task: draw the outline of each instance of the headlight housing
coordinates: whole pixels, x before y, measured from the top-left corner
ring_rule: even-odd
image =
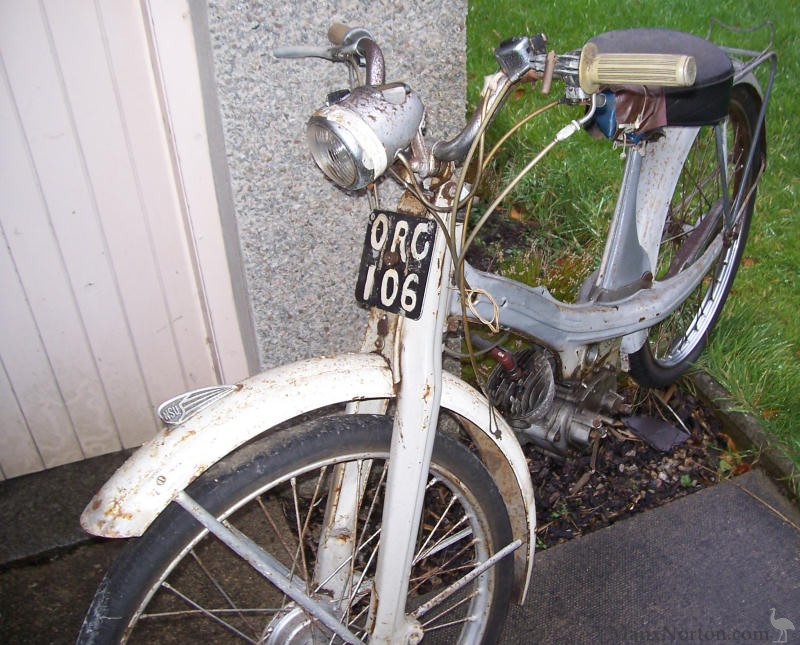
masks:
[[[357,190],[377,179],[396,158],[397,153],[407,148],[419,131],[423,119],[424,109],[419,97],[406,84],[394,83],[385,85],[359,87],[317,111],[308,122],[307,139],[313,158],[322,171],[333,181],[345,189]]]

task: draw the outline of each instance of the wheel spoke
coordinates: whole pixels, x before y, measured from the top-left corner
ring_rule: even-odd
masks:
[[[198,566],[212,584],[214,588],[218,591],[232,610],[236,612],[247,625],[251,632],[256,632],[255,628],[237,606],[231,597],[225,590],[222,585],[215,576],[213,576],[202,560],[193,549],[190,554]]]
[[[310,578],[308,564],[306,560],[305,545],[304,547],[305,526],[301,526],[301,522],[297,489],[297,483],[296,478],[292,478],[291,482],[292,498],[294,506],[294,517],[296,526],[298,543],[297,547],[300,558],[300,563],[302,567],[302,577],[306,586],[306,593],[311,594],[310,583]],[[298,560],[295,557],[295,562]]]
[[[420,554],[417,559],[421,559],[430,557],[458,542],[472,535],[472,531],[469,527],[457,533],[453,534],[456,528],[469,520],[465,515],[461,519],[457,524],[426,551]]]
[[[437,623],[443,618],[459,608],[466,603],[470,602],[474,598],[474,592],[465,596],[456,602],[446,608],[441,612],[422,622],[423,627],[428,631],[432,631],[436,629],[446,627],[455,623],[468,621],[473,619],[470,615],[466,616],[456,621],[452,621],[445,623]]]
[[[428,556],[430,553],[426,550],[429,543],[434,537],[451,509],[457,500],[455,496],[452,496],[447,505],[440,515],[436,523],[430,531],[427,537],[419,549],[414,559],[414,565],[421,559]],[[466,520],[466,517],[462,517],[462,521]],[[451,531],[455,528],[454,526]]]
[[[347,415],[321,419],[244,447],[241,459],[220,464],[177,497],[175,505],[151,526],[154,533],[131,545],[133,555],[119,568],[124,574],[108,598],[126,596],[131,572],[145,571],[146,581],[137,584],[130,607],[98,609],[122,620],[102,622],[132,630],[138,642],[178,643],[221,640],[277,644],[360,642],[369,638],[368,633],[376,564],[382,540],[382,522],[391,418],[367,415],[371,423]],[[506,509],[486,470],[468,448],[445,436],[437,438],[426,488],[424,514],[417,539],[406,604],[408,612],[427,604],[425,630],[434,629],[448,643],[480,642],[488,629],[496,629],[509,599],[510,587],[498,580],[511,577],[512,560],[495,562],[489,569],[480,569],[494,550],[512,540]],[[331,495],[338,492],[333,474],[339,467],[350,468],[349,492],[339,500],[356,508],[335,527],[353,528],[354,544],[317,569]],[[163,555],[152,564],[139,564],[168,542]],[[123,633],[104,639],[115,642],[126,639]],[[315,580],[317,570],[326,572]]]
[[[285,538],[284,531],[280,530],[270,511],[266,506],[261,496],[256,498],[256,502],[261,510],[263,515],[271,527],[276,537],[283,548],[286,554],[290,559],[294,559],[296,555],[296,549],[292,549],[287,542]]]
[[[446,588],[439,592],[436,596],[414,610],[414,616],[418,618],[424,615],[431,609],[439,604],[463,588],[473,580],[495,565],[501,560],[509,556],[518,548],[523,544],[519,539],[504,547],[495,554],[482,563],[478,564],[473,568],[462,578],[454,582]]]
[[[220,617],[216,611],[211,611],[206,609],[175,588],[165,581],[161,586],[174,594],[201,615],[208,618],[245,641],[257,645],[257,641],[255,641],[237,629],[232,625]]]
[[[464,545],[462,549],[451,554],[448,559],[432,568],[421,571],[419,575],[411,578],[410,582],[414,591],[422,587],[423,584],[432,579],[438,577],[444,577],[450,579],[462,571],[470,569],[473,563],[469,562],[459,562],[472,546],[476,546],[474,542]]]
[[[700,257],[716,237],[723,234],[723,199],[715,131],[713,126],[700,131],[684,165],[666,221],[659,256],[658,279],[665,279],[675,275]],[[698,288],[665,321],[652,328],[650,334],[650,345],[655,362],[666,369],[685,364],[688,358],[696,355],[696,348],[702,345],[722,306],[732,277],[733,262],[743,241],[737,237],[732,245],[724,245],[722,253]],[[739,168],[749,142],[749,133],[743,117],[734,110],[731,118],[719,131],[729,137],[732,144],[727,146],[729,162],[725,171],[729,193],[735,193],[741,181]]]

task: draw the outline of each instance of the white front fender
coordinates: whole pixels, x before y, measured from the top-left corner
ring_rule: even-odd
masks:
[[[243,444],[273,427],[296,416],[334,404],[360,400],[393,398],[395,394],[391,371],[379,355],[358,353],[312,359],[276,368],[245,380],[231,393],[178,426],[166,428],[145,444],[119,469],[94,497],[81,516],[81,524],[87,532],[106,537],[139,536],[177,495],[213,464]],[[492,413],[485,398],[472,388],[446,372],[443,376],[442,406],[462,418],[465,428],[473,438],[508,507],[514,537],[522,539],[527,548],[520,548],[515,555],[515,585],[518,601],[523,598],[529,577],[534,543],[535,516],[532,486],[524,455],[513,432],[502,419]]]

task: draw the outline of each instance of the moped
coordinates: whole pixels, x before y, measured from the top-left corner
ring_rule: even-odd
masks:
[[[78,642],[231,640],[258,643],[477,643],[498,641],[510,601],[524,602],[531,576],[535,538],[534,496],[523,445],[563,455],[601,439],[607,419],[627,412],[617,384],[623,372],[648,388],[675,382],[697,359],[720,313],[740,262],[766,157],[765,115],[777,63],[771,45],[762,51],[724,49],[701,37],[664,29],[629,29],[599,34],[578,50],[556,55],[542,34],[507,39],[494,51],[500,70],[486,78],[480,101],[462,131],[449,140],[425,141],[423,100],[407,83],[386,81],[383,54],[370,31],[336,24],[329,30],[330,47],[279,49],[279,58],[320,57],[348,66],[350,88],[332,93],[307,124],[311,155],[328,178],[347,191],[367,191],[371,204],[354,295],[370,311],[362,351],[288,364],[229,386],[214,386],[176,396],[158,409],[166,428],[134,454],[92,499],[81,519],[88,533],[117,538],[136,536],[103,580],[85,619]],[[558,299],[545,288],[474,268],[466,255],[482,228],[525,174],[567,139],[589,129],[624,153],[624,170],[602,257],[570,303]],[[575,113],[518,175],[489,199],[479,189],[498,147],[487,150],[487,128],[519,86],[537,85]],[[379,199],[380,180],[389,176],[404,190],[395,208],[385,209]],[[449,354],[473,364],[474,385],[443,368]],[[753,72],[763,64],[769,75],[763,91]],[[487,379],[477,367],[490,361],[494,367]]]

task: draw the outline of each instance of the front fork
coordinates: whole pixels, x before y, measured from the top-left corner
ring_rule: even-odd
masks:
[[[415,617],[405,614],[410,576],[416,551],[430,464],[437,428],[441,397],[443,338],[446,318],[449,311],[451,262],[444,232],[438,229],[433,246],[430,272],[419,319],[413,320],[372,310],[363,351],[380,353],[390,362],[397,394],[382,517],[377,565],[371,593],[369,629],[370,643],[393,645],[418,642],[423,637],[423,628]],[[340,610],[346,612],[352,590],[346,563],[354,561],[358,521],[354,511],[359,505],[369,463],[337,466],[334,470],[315,574],[316,584],[341,601]],[[517,549],[523,543],[516,539],[441,593],[448,595]],[[360,401],[348,405],[348,413],[386,413],[386,401]],[[424,216],[424,207],[407,194],[399,206],[404,213]],[[444,185],[436,204],[447,207],[449,203],[444,196],[450,186]],[[422,606],[415,615],[425,613]],[[443,225],[450,226],[446,216]]]
[[[416,540],[422,515],[427,478],[436,433],[441,394],[443,335],[449,300],[449,265],[445,235],[438,230],[433,247],[431,267],[419,320],[399,319],[392,353],[395,357],[394,371],[397,395],[382,521],[381,541],[371,605],[371,643],[397,644],[420,641],[423,632],[417,621],[406,618],[406,603],[410,574],[416,548]]]
[[[445,234],[439,230],[433,243],[431,265],[419,319],[413,320],[372,310],[363,351],[381,353],[391,364],[397,395],[382,518],[379,552],[370,606],[370,643],[393,644],[419,642],[423,631],[417,621],[406,616],[406,602],[417,537],[423,509],[427,478],[436,433],[441,397],[443,335],[449,300],[449,261]],[[336,467],[319,550],[315,576],[318,583],[343,602],[342,610],[346,611],[351,583],[343,564],[354,559],[357,518],[354,512],[364,491],[361,483],[367,478],[358,468],[370,467],[349,465]],[[385,401],[361,401],[348,406],[348,413],[386,413]],[[407,194],[399,204],[402,212],[424,216],[424,207]],[[438,204],[448,206],[440,196]]]

